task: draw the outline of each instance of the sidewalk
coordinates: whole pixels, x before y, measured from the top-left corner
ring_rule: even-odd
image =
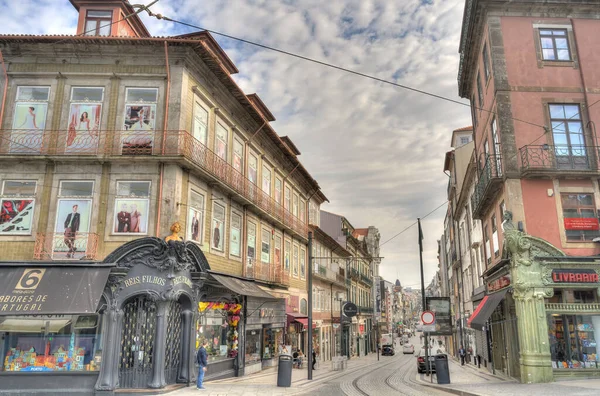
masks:
[[[463,396],[489,396],[504,395],[511,396],[521,394],[551,396],[562,396],[566,395],[575,396],[595,396],[599,394],[600,384],[600,379],[564,381],[542,384],[522,384],[514,380],[492,375],[485,369],[478,369],[472,365],[461,366],[455,359],[449,359],[449,367],[451,384],[445,385],[438,385],[435,375],[431,384],[431,378],[419,373],[417,377],[417,383]]]
[[[377,354],[372,353],[371,355],[350,359],[347,363],[347,368],[342,371],[333,371],[331,361],[320,362],[313,374],[313,380],[308,381],[308,368],[292,369],[292,386],[288,388],[277,387],[277,367],[269,368],[255,374],[239,377],[205,382],[206,391],[200,391],[194,386],[167,393],[170,396],[206,395],[213,396],[221,395],[234,396],[281,396],[307,392],[312,388],[318,386],[330,378],[362,370],[370,365],[377,363]]]

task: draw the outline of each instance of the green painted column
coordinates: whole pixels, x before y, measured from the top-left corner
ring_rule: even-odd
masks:
[[[513,228],[508,225],[504,231],[505,244],[510,262],[513,291],[513,298],[515,302],[520,352],[519,360],[522,383],[539,383],[552,382],[553,378],[546,312],[544,299],[553,296],[553,288],[547,287],[543,282],[543,266],[537,257],[550,256],[564,256],[564,253],[547,242],[541,239],[527,235]]]

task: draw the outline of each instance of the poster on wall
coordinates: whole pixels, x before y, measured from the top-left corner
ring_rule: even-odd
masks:
[[[31,235],[31,230],[35,203],[33,199],[11,199],[5,198],[0,200],[0,234],[9,235]]]
[[[156,105],[126,105],[125,114],[124,130],[122,140],[122,154],[126,155],[145,154],[152,154],[154,136]]]
[[[289,274],[290,270],[290,255],[291,245],[289,242],[285,242],[284,262],[284,268],[285,272]]]
[[[85,258],[87,249],[91,210],[91,199],[59,199],[58,204],[52,255],[53,260],[68,259],[72,259],[76,260]]]
[[[241,216],[237,214],[233,213],[231,219],[231,227],[230,250],[230,254],[239,257],[241,254]]]
[[[149,199],[121,198],[117,198],[115,201],[115,211],[113,232],[117,234],[147,234],[147,227],[149,207]]]
[[[202,243],[201,238],[201,219],[202,213],[198,209],[194,208],[190,208],[188,211],[188,216],[187,223],[188,225],[187,230],[187,234],[186,239],[191,240],[198,243]]]
[[[212,227],[213,231],[212,238],[212,248],[222,251],[223,249],[223,235],[224,230],[223,223],[220,219],[213,218]]]
[[[40,153],[43,141],[43,136],[47,113],[47,104],[36,102],[20,102],[15,105],[15,109],[13,121],[13,130],[11,136],[10,153]]]
[[[248,235],[248,247],[247,254],[249,261],[251,260],[252,262],[255,258],[255,236],[253,235]]]
[[[97,153],[102,105],[96,104],[80,103],[82,104],[71,104],[69,119],[69,124],[65,152],[92,153]]]

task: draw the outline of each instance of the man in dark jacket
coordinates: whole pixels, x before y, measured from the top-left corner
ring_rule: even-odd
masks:
[[[206,390],[203,386],[204,375],[207,370],[207,354],[206,347],[208,344],[208,342],[205,338],[202,342],[201,346],[198,351],[197,356],[197,362],[199,365],[199,369],[197,381],[197,389],[202,390]]]
[[[72,209],[73,209],[72,213],[68,214],[64,222],[64,243],[69,249],[67,254],[67,258],[73,257],[76,250],[75,242],[76,236],[80,226],[80,215],[77,211],[78,209],[78,205],[73,205]]]
[[[461,365],[463,365],[465,364],[465,360],[466,352],[463,346],[461,345],[458,352],[459,352],[460,359],[461,361]]]

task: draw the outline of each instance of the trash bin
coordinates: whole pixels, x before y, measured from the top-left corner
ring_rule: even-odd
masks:
[[[286,355],[280,355],[279,358],[278,364],[277,387],[291,387],[292,368],[293,364],[293,360],[292,356]]]
[[[448,359],[446,354],[437,354],[434,361],[435,365],[436,375],[438,384],[450,384],[450,376],[449,372]]]

